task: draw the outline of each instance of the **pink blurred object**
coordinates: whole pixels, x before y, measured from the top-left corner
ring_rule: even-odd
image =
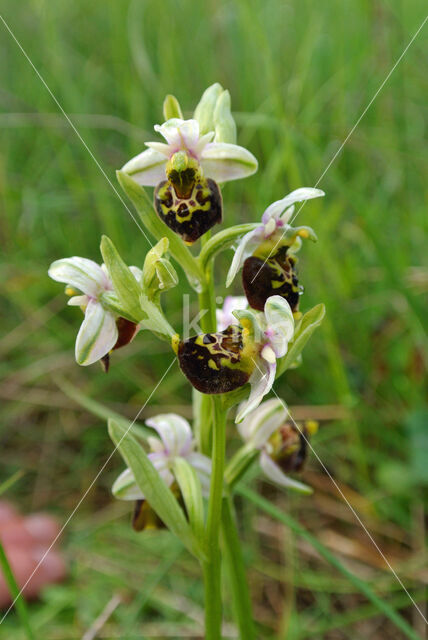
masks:
[[[33,599],[37,597],[44,586],[64,580],[67,572],[64,559],[56,547],[56,539],[61,529],[55,518],[43,513],[36,513],[23,518],[9,502],[0,501],[0,538],[19,587],[22,588],[26,585],[23,592],[26,598]],[[10,594],[2,573],[0,573],[0,608],[6,608],[12,601]]]

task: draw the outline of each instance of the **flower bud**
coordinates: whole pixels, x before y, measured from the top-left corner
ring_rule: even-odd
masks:
[[[148,298],[152,301],[158,294],[175,286],[178,282],[178,277],[174,268],[168,259],[164,257],[169,247],[169,242],[167,238],[162,238],[147,254],[145,260],[142,275],[143,288]]]
[[[214,120],[214,114],[217,102],[220,96],[223,92],[223,88],[219,83],[215,83],[206,89],[203,94],[200,101],[197,106],[194,113],[194,117],[199,123],[200,134],[203,135],[215,129]]]
[[[231,112],[231,100],[229,91],[225,90],[220,96],[217,101],[214,112],[215,136],[215,142],[220,142],[236,144],[237,135],[235,122]]]
[[[163,105],[163,114],[166,121],[172,118],[178,118],[182,119],[183,117],[182,111],[179,103],[177,99],[174,95],[168,94],[165,98]]]

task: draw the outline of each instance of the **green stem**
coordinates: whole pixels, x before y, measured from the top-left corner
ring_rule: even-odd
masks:
[[[17,584],[12,570],[2,544],[0,542],[0,566],[6,583],[8,587],[16,609],[19,618],[28,640],[34,640],[35,637],[31,628],[26,604]]]
[[[214,414],[211,481],[206,532],[207,542],[206,546],[208,558],[203,564],[205,589],[205,616],[206,640],[219,640],[221,637],[222,615],[221,588],[221,558],[219,541],[220,527],[222,512],[223,482],[225,459],[225,435],[226,415],[222,406],[221,397],[212,395]]]
[[[222,533],[225,552],[225,556],[229,577],[229,581],[233,597],[233,603],[241,640],[253,640],[256,638],[251,609],[252,607],[247,582],[241,544],[238,535],[235,518],[234,509],[232,498],[229,496],[223,500],[222,519]]]

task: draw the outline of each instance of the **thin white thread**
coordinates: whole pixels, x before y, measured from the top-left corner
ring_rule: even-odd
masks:
[[[151,398],[158,388],[165,377],[176,360],[175,358],[174,358],[163,375],[154,388],[121,438],[89,486],[67,519],[57,535],[42,557],[29,577],[9,607],[4,614],[0,621],[0,625],[3,623],[6,617],[26,587],[40,567],[44,560],[63,532],[102,473],[116,452],[121,443],[131,429]]]
[[[278,395],[272,386],[272,391],[276,397],[281,403],[286,413],[290,418],[297,430],[302,436],[322,467],[325,472],[356,519],[378,552],[397,581],[412,603],[427,625],[428,625],[428,621],[419,607],[390,563],[365,525],[353,507],[350,503],[333,477],[315,450],[310,441],[302,431],[294,420],[290,413],[288,408],[283,400]],[[256,361],[252,358],[255,365],[262,374],[263,372]],[[262,378],[263,380],[267,374],[265,373]]]
[[[89,154],[104,177],[139,229],[151,247],[153,246],[150,240],[146,234],[114,185],[89,147],[63,108],[30,58],[4,19],[0,14],[0,18],[7,30],[27,60],[63,115]]]
[[[317,188],[319,184],[335,160],[341,152],[351,136],[377,97],[392,74],[395,70],[420,32],[428,19],[428,15],[427,15],[399,57],[383,81],[366,107],[344,140],[315,184],[313,188]],[[253,283],[266,263],[282,240],[286,232],[286,227],[279,239],[269,253],[267,257],[253,278],[251,284]],[[305,205],[307,201],[304,201],[291,219],[288,224],[291,225]]]

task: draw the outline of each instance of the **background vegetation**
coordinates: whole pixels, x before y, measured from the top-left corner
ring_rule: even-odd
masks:
[[[315,184],[424,18],[426,9],[418,0],[332,0],[328,2],[269,0],[146,1],[62,2],[2,0],[2,15],[114,185],[114,171],[153,137],[152,125],[160,120],[163,95],[174,92],[190,114],[205,87],[217,80],[230,89],[241,142],[259,158],[260,171],[252,178],[225,186],[227,223],[258,220],[266,205],[297,187]],[[315,227],[319,243],[303,247],[299,269],[304,287],[303,310],[324,300],[328,315],[304,356],[304,363],[277,385],[277,392],[293,407],[295,418],[319,418],[321,427],[313,443],[318,454],[423,611],[424,607],[423,500],[428,478],[423,457],[427,411],[422,388],[424,365],[424,299],[428,286],[426,255],[427,148],[424,144],[427,87],[425,27],[321,181],[326,199],[308,204],[299,215],[300,223]],[[114,354],[108,376],[97,367],[79,368],[72,358],[80,311],[64,307],[62,288],[47,278],[47,266],[56,258],[78,254],[98,260],[99,235],[107,232],[129,263],[141,265],[148,245],[110,185],[2,24],[0,103],[0,196],[1,208],[0,305],[3,331],[0,340],[1,480],[22,469],[22,476],[6,494],[25,510],[45,509],[65,520],[112,451],[104,423],[71,397],[64,380],[111,409],[133,418],[169,364],[171,356],[166,345],[143,333],[130,348]],[[199,637],[203,613],[202,591],[197,566],[167,533],[135,535],[129,526],[129,505],[113,502],[108,490],[123,464],[115,454],[66,528],[62,541],[70,564],[70,580],[45,592],[42,600],[30,607],[31,622],[38,635],[49,640],[80,638],[109,602],[114,609],[99,638]],[[240,522],[260,638],[393,639],[406,636],[303,538],[250,503],[240,504]],[[257,480],[258,489],[283,512],[291,514],[358,577],[408,620],[422,639],[425,624],[315,457],[311,456],[304,478],[316,489],[313,498],[296,498]],[[144,410],[143,417],[168,409],[189,416],[189,387],[174,366]],[[185,278],[167,300],[172,324],[180,326],[179,302],[186,289]],[[0,638],[20,637],[19,623],[12,612],[0,629]],[[231,254],[216,265],[222,283]],[[231,622],[224,636],[234,637]]]

